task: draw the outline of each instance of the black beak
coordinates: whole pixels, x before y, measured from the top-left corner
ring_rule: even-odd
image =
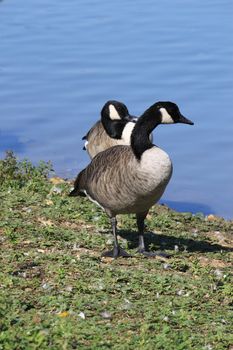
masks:
[[[178,120],[178,123],[182,123],[191,125],[195,125],[194,124],[193,122],[182,115],[180,113],[180,116]]]

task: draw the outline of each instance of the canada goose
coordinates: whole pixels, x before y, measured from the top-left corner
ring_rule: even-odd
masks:
[[[101,111],[101,120],[97,121],[94,125],[82,139],[86,140],[85,145],[82,149],[86,149],[90,157],[92,158],[98,153],[106,149],[119,144],[124,144],[129,145],[131,133],[137,119],[137,118],[130,115],[126,105],[118,101],[112,100],[106,102]]]
[[[115,258],[119,256],[130,256],[118,244],[116,228],[116,215],[121,214],[136,213],[139,236],[139,241],[138,252],[148,256],[153,256],[157,255],[156,253],[146,252],[144,242],[144,220],[151,206],[159,200],[163,193],[172,175],[172,164],[168,155],[160,148],[152,144],[149,138],[150,134],[157,125],[162,124],[183,123],[193,125],[193,122],[187,119],[181,114],[177,105],[171,102],[157,102],[145,111],[138,120],[132,132],[130,146],[124,145],[118,145],[108,149],[96,155],[90,164],[83,170],[78,175],[75,181],[74,189],[69,196],[86,196],[101,207],[106,213],[110,217],[114,239],[114,246],[113,250],[103,253],[103,256],[109,256]]]

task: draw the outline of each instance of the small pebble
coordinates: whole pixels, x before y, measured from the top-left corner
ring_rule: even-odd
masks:
[[[171,265],[167,263],[165,263],[164,262],[163,267],[165,270],[171,269]]]
[[[60,194],[62,193],[62,189],[60,187],[54,186],[51,188],[51,192],[55,193]]]
[[[52,287],[48,284],[46,283],[45,282],[42,286],[43,289],[47,290],[51,288]]]
[[[112,319],[112,314],[106,311],[105,311],[101,313],[100,316],[105,319]]]
[[[214,275],[215,273],[216,277],[221,278],[223,277],[223,272],[221,270],[217,269],[214,271]]]
[[[179,290],[178,292],[177,290],[177,295],[181,296],[185,294],[185,290]]]
[[[121,307],[122,310],[128,310],[132,308],[132,304],[129,300],[125,298],[124,301],[124,302]]]
[[[80,312],[78,315],[80,318],[84,320],[86,318],[84,312]]]
[[[26,272],[19,272],[18,275],[19,277],[26,278],[27,276]]]
[[[43,249],[37,249],[37,252],[41,253],[45,253],[45,250]]]

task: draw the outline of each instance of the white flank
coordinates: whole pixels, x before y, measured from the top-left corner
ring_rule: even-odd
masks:
[[[105,210],[97,201],[92,198],[91,197],[86,191],[87,190],[82,190],[88,198],[88,199],[97,205],[103,210]]]
[[[136,124],[137,123],[132,122],[128,122],[125,126],[122,133],[122,137],[121,137],[125,144],[128,145],[130,144],[131,139],[131,135],[134,128]]]
[[[109,116],[111,120],[120,120],[121,118],[116,109],[111,103],[109,106]]]
[[[160,108],[160,110],[162,117],[161,123],[164,124],[170,124],[174,123],[174,121],[171,116],[167,111],[165,108]]]
[[[87,148],[88,142],[89,141],[86,141],[84,146],[86,147],[84,148]]]

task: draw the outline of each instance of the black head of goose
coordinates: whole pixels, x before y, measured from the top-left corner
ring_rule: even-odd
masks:
[[[118,244],[116,228],[116,214],[122,214],[135,213],[137,218],[137,223],[139,234],[139,243],[138,252],[148,256],[159,255],[156,253],[145,251],[144,238],[144,220],[151,206],[155,204],[161,197],[172,175],[172,164],[168,155],[161,149],[151,143],[149,136],[155,127],[160,124],[164,124],[183,123],[193,125],[193,122],[184,117],[180,112],[178,106],[171,102],[158,102],[148,108],[138,120],[132,132],[130,146],[124,145],[118,145],[108,149],[98,154],[86,168],[80,172],[75,181],[74,189],[69,196],[86,196],[102,208],[110,218],[114,237],[114,246],[113,250],[103,253],[104,256],[110,256],[115,258],[119,256],[130,256]]]
[[[131,133],[137,119],[136,117],[130,115],[126,105],[121,102],[113,100],[109,100],[111,101],[106,102],[101,111],[101,120],[96,122],[92,128],[89,131],[86,136],[83,137],[83,140],[86,140],[85,145],[83,149],[86,149],[90,157],[92,158],[98,153],[118,144],[130,144],[130,139]]]

